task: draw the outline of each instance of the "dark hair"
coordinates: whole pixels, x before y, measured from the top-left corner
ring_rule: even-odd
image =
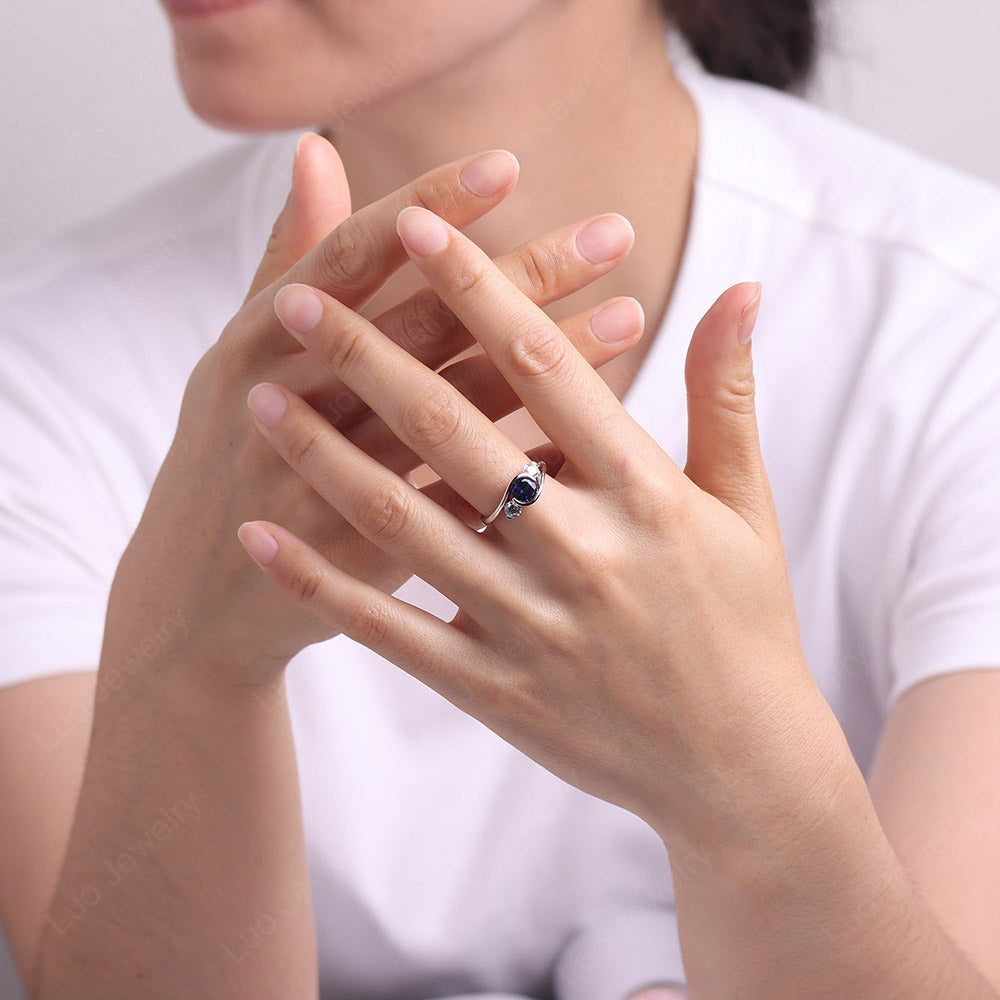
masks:
[[[783,90],[806,81],[813,67],[817,40],[815,0],[661,0],[668,21],[677,28],[708,72],[761,83]]]

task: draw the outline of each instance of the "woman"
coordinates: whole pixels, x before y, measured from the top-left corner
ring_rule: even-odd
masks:
[[[26,263],[5,296],[5,421],[16,444],[5,467],[4,683],[0,707],[6,812],[0,907],[32,996],[315,996],[414,997],[497,990],[575,998],[689,991],[692,996],[995,997],[1000,978],[991,880],[1000,868],[991,749],[998,738],[996,469],[999,292],[995,193],[919,162],[775,92],[673,67],[658,4],[524,1],[505,5],[169,2],[186,97],[206,121],[249,129],[323,128],[298,143],[292,189],[242,307],[233,301],[288,143],[253,144],[124,209],[89,263]],[[785,86],[808,66],[811,14],[806,5],[766,4],[731,25],[724,12],[677,3],[666,12],[713,68]],[[760,289],[766,289],[754,349],[762,400],[754,414],[750,352]],[[54,334],[86,324],[85,349],[69,352]],[[474,337],[496,369],[475,355],[436,375]],[[522,402],[537,422],[491,425]],[[94,233],[82,230],[59,246],[77,256]],[[128,268],[161,239],[145,273]]]

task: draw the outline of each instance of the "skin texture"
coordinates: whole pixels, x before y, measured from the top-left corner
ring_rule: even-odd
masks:
[[[299,474],[359,531],[449,597],[460,609],[448,623],[353,579],[280,525],[253,521],[239,531],[243,544],[273,582],[321,618],[418,677],[565,780],[637,813],[661,835],[671,855],[686,974],[694,997],[812,996],[996,998],[995,990],[948,936],[895,855],[839,726],[812,679],[801,648],[779,528],[757,440],[750,342],[760,286],[738,285],[722,295],[693,333],[686,364],[689,419],[688,463],[683,473],[650,439],[548,318],[514,289],[477,246],[428,210],[409,207],[396,220],[403,244],[425,278],[469,329],[564,457],[539,499],[513,522],[500,519],[476,535],[326,426],[287,388],[262,383],[248,395],[258,428]],[[482,513],[491,510],[496,484],[526,456],[480,413],[341,302],[301,284],[278,294],[274,308],[288,331],[376,410],[390,429]]]
[[[0,908],[33,997],[315,997],[316,955],[282,666],[296,649],[340,630],[395,646],[399,660],[572,781],[639,811],[671,846],[685,959],[695,997],[994,997],[942,928],[998,983],[994,892],[1000,852],[994,832],[1000,789],[976,750],[996,727],[996,674],[934,682],[940,729],[933,786],[923,783],[919,746],[928,709],[920,687],[905,696],[887,726],[869,794],[803,664],[749,406],[749,349],[732,341],[751,288],[727,291],[699,327],[690,361],[692,455],[685,476],[614,408],[645,356],[640,302],[652,331],[664,314],[683,251],[697,148],[697,116],[667,61],[655,2],[520,0],[510,3],[380,0],[269,0],[228,13],[172,21],[184,94],[204,119],[242,131],[318,125],[339,148],[307,136],[296,159],[295,185],[244,305],[191,376],[177,435],[115,580],[100,668],[0,691],[1,780]],[[560,333],[532,313],[537,345],[516,355],[530,408],[546,425],[506,420],[501,438],[469,412],[495,449],[488,474],[473,480],[448,467],[454,485],[405,494],[414,505],[437,500],[458,538],[510,574],[534,535],[574,571],[628,577],[637,547],[661,541],[676,570],[669,598],[720,623],[717,636],[675,636],[667,672],[649,652],[650,622],[631,640],[639,673],[613,690],[625,726],[575,700],[577,681],[604,690],[593,662],[609,662],[612,643],[591,639],[586,664],[573,657],[567,633],[595,607],[616,629],[639,608],[593,588],[567,597],[564,577],[531,577],[545,614],[498,606],[476,579],[441,581],[461,591],[463,614],[449,629],[423,620],[403,639],[384,595],[423,557],[418,520],[383,553],[394,507],[383,505],[379,533],[363,504],[337,515],[294,468],[333,440],[341,457],[356,447],[378,460],[371,474],[404,474],[422,449],[444,462],[440,408],[410,447],[390,432],[279,321],[274,310],[277,288],[296,281],[328,293],[383,352],[396,343],[436,366],[477,337],[496,351],[510,331],[501,321],[525,294],[562,324]],[[467,331],[432,293],[394,311],[427,281],[448,290],[463,265],[407,260],[395,228],[401,207],[421,204],[464,230],[514,285],[486,268],[482,299],[469,289]],[[626,506],[632,495],[679,514],[719,571],[708,583],[693,550],[662,534],[672,522],[627,509],[628,548],[566,537],[566,524],[593,520],[596,500]],[[467,525],[496,502],[497,488],[547,436],[552,480],[520,521],[470,538]],[[177,835],[67,928],[85,890],[105,877],[100,858],[126,851],[166,810],[175,810]],[[281,385],[292,413],[325,417],[310,437],[266,438],[246,409],[247,391],[260,381]],[[636,251],[598,265],[581,260],[575,223],[613,210],[625,214],[636,232]],[[448,164],[500,146],[517,154],[522,176],[485,199],[466,190]],[[490,419],[518,403],[480,360],[448,374]],[[158,624],[173,615],[185,625],[130,684],[116,685],[121,665]],[[237,525],[262,518],[286,548],[266,567],[277,591],[239,546]],[[629,492],[604,479],[577,411],[584,390],[615,429],[597,444]],[[251,915],[282,913],[285,919],[247,962],[224,960]],[[529,679],[512,671],[497,636],[543,644],[547,673]],[[624,339],[612,346],[594,337],[589,315],[612,297],[625,302]],[[480,674],[464,678],[433,667],[444,642],[463,642]],[[582,734],[569,733],[540,691],[566,693]],[[665,699],[682,698],[703,728],[673,726],[661,710]],[[63,716],[73,721],[54,749],[30,737]],[[663,569],[644,548],[637,565],[650,587],[662,585]],[[948,858],[972,851],[982,867],[955,879]],[[367,401],[400,417],[404,387]],[[331,576],[364,601],[330,607]],[[972,816],[943,832],[926,828],[927,814]],[[583,372],[567,342],[601,368],[602,383]],[[734,739],[745,764],[734,772],[724,755]],[[734,713],[750,686],[755,713]],[[506,681],[482,686],[484,663]],[[709,671],[711,700],[694,680]],[[735,547],[720,558],[717,532]]]
[[[697,124],[692,100],[673,75],[662,41],[664,30],[657,2],[634,0],[612,5],[600,0],[516,0],[512,3],[384,0],[361,4],[348,0],[268,0],[231,14],[195,19],[172,18],[179,77],[189,103],[203,117],[233,129],[312,127],[321,122],[342,156],[357,209],[440,164],[480,149],[502,147],[516,154],[522,166],[518,187],[499,209],[464,229],[492,257],[575,218],[617,211],[632,221],[642,253],[624,262],[613,279],[563,298],[548,311],[557,319],[577,313],[614,294],[629,294],[641,301],[652,331],[664,313],[683,248],[697,145]],[[369,318],[423,284],[415,270],[403,268],[373,298]],[[602,370],[620,396],[627,388],[649,345],[644,344]],[[517,433],[535,445],[543,438],[527,423]]]
[[[41,853],[44,874],[26,889],[26,898],[10,897],[10,913],[23,913],[12,937],[35,996],[133,996],[133,979],[144,982],[144,996],[172,996],[188,988],[203,996],[311,995],[316,986],[316,959],[294,755],[283,690],[283,665],[299,647],[335,632],[288,600],[277,604],[234,538],[240,508],[283,480],[279,463],[246,419],[245,393],[264,371],[288,375],[319,405],[336,398],[346,431],[403,471],[417,464],[337,381],[318,374],[310,358],[281,328],[273,312],[274,288],[299,276],[323,284],[343,301],[361,302],[404,256],[394,232],[394,217],[405,203],[435,204],[458,221],[488,211],[511,189],[518,166],[508,154],[494,154],[475,179],[492,179],[495,192],[484,198],[464,188],[470,157],[438,170],[354,215],[284,274],[280,273],[307,242],[314,194],[340,183],[340,198],[327,198],[327,217],[346,212],[346,192],[336,156],[323,138],[308,136],[296,166],[296,184],[245,304],[192,374],[174,442],[113,584],[86,767],[61,875],[55,879],[56,848]],[[630,227],[617,217],[597,221],[613,253],[599,265],[582,258],[576,240],[590,220],[549,235],[507,255],[501,265],[527,293],[544,302],[614,267],[631,245]],[[401,579],[399,568],[378,557],[299,480],[286,472],[280,507],[308,528],[321,522],[332,558],[391,588]],[[466,345],[468,335],[459,322],[443,323],[425,295],[419,308],[411,300],[378,321],[418,355],[440,362]],[[93,889],[106,883],[105,859],[123,854],[162,818],[165,810],[177,818],[178,831],[143,865],[95,899]],[[592,336],[589,312],[562,325],[597,362],[627,348],[642,332],[642,312],[633,300],[618,300],[621,339],[611,345]],[[514,401],[499,377],[470,360],[449,373],[452,381],[498,415]],[[238,941],[248,914],[283,913],[278,929],[245,962],[226,962],[226,942]],[[150,627],[170,615],[186,623],[127,684],[115,681]],[[177,521],[198,497],[203,509],[203,533],[194,539]],[[451,491],[428,491],[448,505]],[[223,887],[221,892],[202,893],[203,884]],[[433,322],[433,339],[422,322]]]

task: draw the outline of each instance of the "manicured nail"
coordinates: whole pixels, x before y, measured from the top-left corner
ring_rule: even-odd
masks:
[[[591,331],[598,340],[609,343],[619,342],[630,337],[643,327],[644,315],[641,305],[637,300],[630,298],[621,298],[613,301],[602,308],[591,317],[590,324]]]
[[[468,163],[460,173],[460,181],[467,190],[480,197],[491,197],[512,183],[518,177],[519,165],[513,154],[504,150],[497,150],[480,155]]]
[[[747,301],[741,313],[738,325],[737,337],[739,344],[747,344],[751,339],[759,308],[761,293],[761,286],[759,282],[754,282],[755,288],[751,299]]]
[[[298,161],[303,145],[306,140],[306,138],[311,132],[306,131],[301,133],[296,145],[293,158],[293,164]]]
[[[261,565],[266,566],[272,562],[278,551],[278,541],[257,522],[245,522],[239,526],[237,531],[238,539],[252,558]]]
[[[416,206],[410,206],[402,210],[397,217],[397,231],[407,248],[419,256],[428,256],[444,250],[449,241],[449,234],[444,222],[430,211]]]
[[[303,284],[293,283],[284,286],[275,294],[274,305],[275,313],[290,332],[304,335],[316,326],[323,314],[323,303],[312,288]]]
[[[630,249],[634,241],[634,231],[630,223],[621,215],[615,213],[602,216],[594,220],[578,232],[576,239],[578,250],[585,259],[595,264],[605,263],[620,257]]]
[[[287,407],[287,398],[277,387],[269,383],[260,383],[252,388],[248,394],[247,401],[248,406],[252,412],[263,425],[268,428],[274,427],[283,415]]]

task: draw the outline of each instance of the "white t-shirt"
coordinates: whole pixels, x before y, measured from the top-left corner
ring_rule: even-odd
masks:
[[[683,360],[693,325],[724,288],[741,279],[763,282],[762,306],[754,338],[761,434],[786,542],[806,653],[863,769],[867,767],[887,712],[901,692],[924,677],[1000,661],[1000,193],[858,131],[791,97],[757,86],[712,78],[690,66],[684,71],[701,119],[701,149],[689,241],[669,312],[625,405],[679,463],[684,461],[686,426]],[[551,980],[564,1000],[612,1000],[652,980],[683,980],[665,851],[657,837],[635,817],[560,782],[401,671],[344,638],[303,650],[289,668],[288,680],[312,873],[324,989],[341,998],[414,998],[487,989],[545,995]],[[189,371],[240,305],[287,190],[295,135],[282,134],[244,142],[92,223],[4,263],[0,280],[0,685],[97,664],[109,584],[172,436]],[[417,580],[400,593],[445,615],[450,605]]]

